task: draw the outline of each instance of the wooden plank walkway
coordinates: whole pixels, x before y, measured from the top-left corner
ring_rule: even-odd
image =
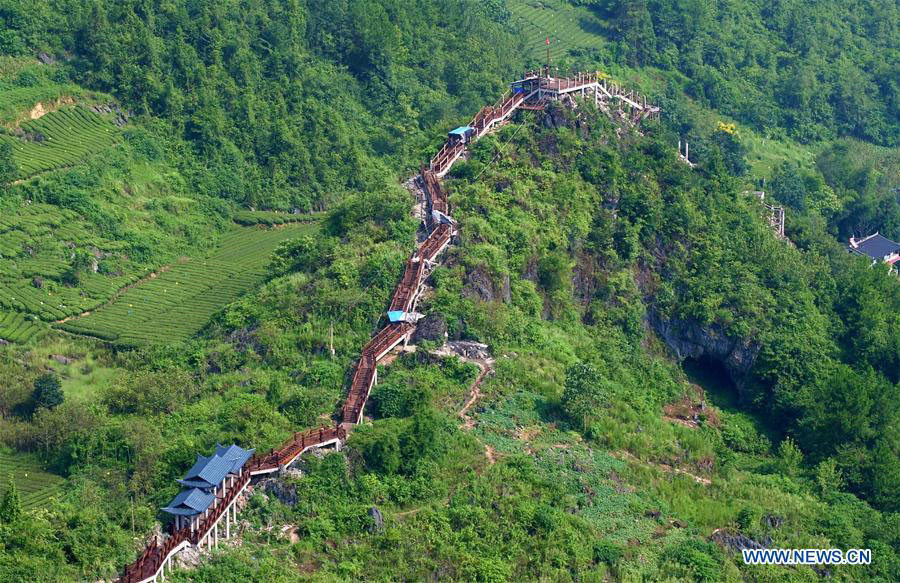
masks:
[[[213,536],[218,541],[218,527],[224,515],[227,525],[236,509],[234,503],[254,477],[277,472],[291,464],[309,449],[331,445],[340,446],[352,426],[361,423],[366,402],[377,379],[377,364],[397,345],[408,342],[416,327],[411,321],[387,323],[363,348],[352,378],[347,397],[341,409],[340,424],[296,433],[278,448],[252,457],[242,469],[236,481],[224,496],[216,499],[211,511],[201,519],[197,528],[186,527],[172,531],[164,541],[155,541],[146,547],[137,560],[125,568],[119,583],[146,583],[163,578],[167,568],[171,570],[173,556],[188,546],[212,545]],[[474,142],[508,120],[518,110],[543,110],[549,102],[571,94],[592,95],[595,102],[615,100],[631,110],[629,118],[633,123],[659,115],[659,108],[648,104],[646,98],[607,82],[594,73],[580,73],[572,77],[552,77],[549,70],[528,72],[512,86],[519,89],[506,93],[495,105],[482,107],[469,124],[474,130]],[[427,168],[422,167],[420,178],[424,186],[429,214],[426,220],[430,233],[409,259],[390,303],[389,311],[412,313],[425,284],[440,255],[450,244],[455,233],[455,221],[450,217],[448,197],[440,180],[466,151],[466,144],[448,140],[431,160]]]

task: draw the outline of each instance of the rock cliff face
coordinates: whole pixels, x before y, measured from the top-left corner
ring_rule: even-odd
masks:
[[[750,339],[741,339],[728,336],[723,328],[717,325],[702,325],[697,322],[676,319],[670,320],[665,319],[655,312],[651,312],[648,319],[651,326],[663,340],[678,360],[682,361],[690,358],[699,359],[705,358],[721,363],[740,393],[749,372],[755,363],[760,348],[758,344]]]
[[[413,343],[416,344],[423,340],[436,341],[442,342],[447,338],[448,325],[445,317],[436,313],[430,313],[423,318],[417,323],[417,327],[412,339]]]
[[[489,301],[501,300],[506,303],[511,302],[511,293],[509,276],[505,275],[501,281],[496,281],[485,268],[480,266],[469,270],[466,275],[466,283],[463,289],[463,295],[466,297],[491,302]]]

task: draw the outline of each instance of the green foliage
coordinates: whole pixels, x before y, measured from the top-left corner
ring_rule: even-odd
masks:
[[[676,565],[677,572],[682,571],[684,575],[699,581],[723,581],[723,576],[721,551],[714,543],[689,540],[671,548],[667,554],[668,559]]]
[[[17,453],[0,450],[0,472],[7,477],[7,483],[2,485],[7,487],[11,483],[15,485],[20,508],[26,512],[33,509],[46,507],[53,499],[61,494],[64,480],[61,476],[48,472],[33,455]],[[13,497],[4,487],[2,498]]]
[[[16,522],[20,517],[22,510],[20,497],[16,486],[11,477],[8,479],[7,486],[0,501],[0,524],[11,524]]]
[[[384,183],[383,168],[418,165],[421,146],[429,140],[421,129],[471,111],[495,93],[505,72],[519,67],[513,54],[513,36],[500,25],[504,12],[502,5],[468,0],[448,5],[440,1],[352,0],[283,0],[245,4],[205,2],[155,7],[104,1],[88,4],[66,0],[47,9],[42,17],[10,19],[5,34],[14,39],[17,53],[24,48],[19,43],[52,41],[55,50],[72,55],[62,69],[74,80],[94,90],[111,91],[135,114],[153,114],[170,122],[173,139],[190,142],[181,164],[191,169],[200,188],[250,208],[319,210],[353,191],[369,190]],[[31,32],[34,20],[41,21],[36,32]],[[461,44],[460,38],[480,39]]]
[[[835,459],[829,458],[819,463],[816,468],[815,473],[816,484],[821,495],[826,497],[834,494],[840,491],[843,485],[843,477]]]
[[[34,390],[33,397],[37,407],[52,409],[63,403],[64,397],[59,379],[55,373],[45,373],[37,378],[34,382]]]
[[[529,123],[529,113],[478,146],[447,183],[462,234],[420,308],[446,316],[451,337],[487,342],[496,360],[461,428],[457,415],[477,371],[455,359],[433,364],[425,348],[382,369],[372,403],[380,419],[356,428],[345,453],[307,461],[296,508],[254,497],[242,549],[226,551],[176,580],[295,580],[298,575],[319,580],[739,580],[758,576],[704,538],[711,530],[735,524],[756,535],[769,514],[785,517],[785,526],[764,533],[780,546],[870,546],[878,564],[840,577],[897,580],[895,512],[900,486],[896,425],[897,337],[896,281],[850,257],[828,236],[896,226],[891,157],[878,150],[824,149],[815,166],[779,166],[769,192],[789,207],[792,248],[773,238],[755,202],[740,196],[748,136],[702,128],[681,103],[682,92],[776,138],[786,133],[804,142],[848,134],[887,144],[896,133],[891,44],[881,22],[894,22],[892,6],[823,3],[808,20],[806,7],[644,2],[510,2],[375,0],[147,3],[65,1],[0,9],[0,49],[11,53],[67,55],[57,66],[0,61],[3,121],[13,127],[35,103],[73,96],[79,104],[22,126],[68,122],[90,100],[113,100],[64,83],[69,77],[138,113],[113,140],[70,159],[73,165],[8,187],[0,201],[0,333],[20,341],[49,322],[92,311],[61,326],[143,350],[109,351],[78,338],[73,351],[95,350],[115,376],[93,401],[73,399],[20,419],[20,393],[45,366],[56,336],[27,348],[4,347],[1,432],[4,442],[35,451],[69,476],[65,490],[42,486],[44,512],[22,514],[20,529],[0,531],[0,580],[107,579],[134,554],[134,533],[147,532],[195,454],[230,440],[265,451],[299,428],[324,422],[334,411],[360,347],[378,327],[417,230],[408,192],[398,186],[447,129],[493,99],[532,43],[539,62],[546,34],[563,37],[551,47],[555,63],[632,75],[614,62],[660,66],[643,72],[645,88],[666,85],[666,124],[617,133],[585,103],[559,127]],[[719,415],[711,404],[699,429],[660,420],[662,407],[685,394],[683,379],[653,331],[663,322],[689,324],[747,356],[740,392],[742,411]],[[319,237],[282,224],[298,214],[238,209],[330,210]],[[672,145],[687,134],[701,164],[694,173],[675,159]],[[300,543],[288,546],[271,534],[281,522],[299,525]],[[252,227],[230,232],[216,253],[201,261],[231,218]],[[165,263],[172,268],[116,296],[118,290]],[[377,533],[367,512],[376,504],[388,517]],[[763,427],[776,439],[789,432],[773,461]],[[517,36],[503,25],[530,21]]]
[[[891,28],[881,24],[898,20],[895,2],[817,2],[812,13],[804,3],[786,3],[775,8],[722,1],[702,5],[668,0],[570,0],[566,2],[515,0],[509,6],[523,28],[533,64],[547,62],[543,40],[548,34],[561,41],[554,44],[551,58],[554,65],[602,65],[607,71],[621,65],[657,67],[653,77],[666,77],[699,103],[718,110],[770,136],[788,134],[802,142],[815,142],[845,135],[888,146],[897,145],[898,128],[896,43]]]
[[[234,214],[234,221],[242,226],[263,225],[272,226],[297,222],[306,222],[323,217],[319,212],[314,214],[310,213],[303,214],[297,213],[284,213],[268,211],[241,211]]]
[[[17,169],[15,161],[13,158],[13,149],[10,143],[4,141],[0,143],[0,184],[6,185],[5,184],[15,179],[17,173]]]
[[[422,394],[413,386],[401,384],[381,383],[374,389],[371,397],[381,417],[405,417],[410,415],[422,398]]]
[[[330,264],[334,257],[337,245],[335,239],[319,236],[313,237],[309,235],[286,241],[280,244],[275,251],[269,269],[274,275],[283,275],[296,271],[314,271],[321,266]]]
[[[562,397],[562,406],[566,413],[584,429],[590,426],[590,420],[599,414],[599,410],[606,406],[611,396],[608,380],[604,378],[595,367],[588,363],[578,363],[566,368],[564,389]]]
[[[93,112],[79,107],[71,107],[48,113],[39,119],[22,123],[19,129],[24,133],[24,137],[9,135],[0,135],[0,142],[9,146],[12,150],[12,159],[15,166],[14,178],[27,178],[36,174],[75,164],[90,156],[101,154],[121,138],[121,132],[117,126]]]
[[[175,370],[149,371],[141,371],[134,373],[125,373],[106,389],[101,396],[101,400],[112,412],[145,416],[163,413],[171,413],[192,400],[199,393],[194,379],[184,371],[176,369]]]
[[[786,437],[779,445],[777,454],[778,458],[777,463],[779,471],[783,474],[792,477],[798,476],[804,456],[792,438]]]
[[[225,305],[251,290],[263,280],[266,274],[265,261],[281,242],[315,229],[317,225],[291,225],[280,229],[263,229],[251,227],[236,228],[222,237],[219,248],[206,257],[177,263],[153,278],[145,280],[130,288],[108,305],[90,314],[58,325],[62,330],[93,336],[127,346],[164,343],[187,338],[202,329],[214,314]]]

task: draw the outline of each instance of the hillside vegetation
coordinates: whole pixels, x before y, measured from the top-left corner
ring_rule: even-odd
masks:
[[[737,122],[749,164],[734,167],[752,189],[763,188],[793,210],[803,214],[811,207],[829,224],[829,231],[843,241],[877,231],[900,240],[896,147],[900,138],[900,55],[895,41],[900,17],[894,2],[818,2],[810,6],[798,1],[773,5],[757,2],[691,2],[592,0],[510,0],[513,22],[525,35],[530,64],[546,62],[545,39],[551,37],[551,60],[563,70],[599,68],[659,96],[666,123],[688,142],[697,161],[707,156],[707,145],[718,140],[717,129],[720,123]]]

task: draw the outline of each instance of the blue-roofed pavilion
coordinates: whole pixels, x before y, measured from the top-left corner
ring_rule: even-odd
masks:
[[[218,455],[206,457],[198,455],[195,463],[187,473],[184,478],[176,481],[189,488],[196,488],[209,489],[217,487],[231,471],[233,462]]]
[[[246,462],[251,458],[255,451],[254,449],[244,449],[234,444],[227,446],[217,444],[216,455],[232,462],[230,473],[235,474],[239,474]]]
[[[205,511],[212,504],[215,499],[215,495],[196,488],[182,490],[166,507],[162,508],[163,511],[178,516],[195,516]]]

